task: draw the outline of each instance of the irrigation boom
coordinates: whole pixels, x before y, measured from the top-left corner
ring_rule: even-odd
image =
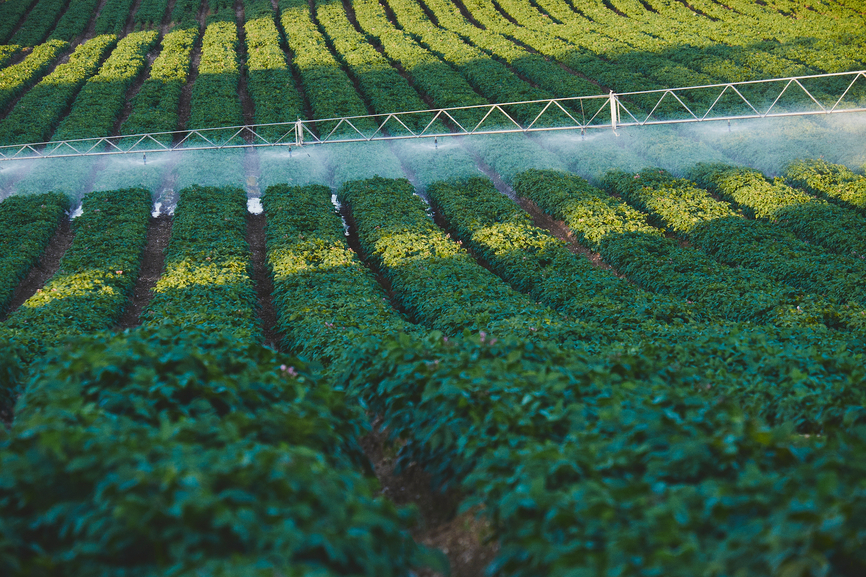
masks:
[[[436,109],[269,124],[236,126],[0,146],[0,162],[25,159],[156,153],[177,150],[209,150],[237,148],[317,145],[405,139],[568,130],[599,130],[641,126],[862,112],[866,112],[866,70],[859,71],[631,92]],[[794,110],[787,101],[798,97]]]

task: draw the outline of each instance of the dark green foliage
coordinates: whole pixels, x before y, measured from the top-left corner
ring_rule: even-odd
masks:
[[[58,56],[68,48],[68,43],[56,40],[52,40],[33,48],[24,60],[12,66],[0,70],[0,112],[16,97],[32,86],[47,70],[53,63]]]
[[[315,381],[302,361],[280,358],[271,351],[201,334],[193,342],[166,329],[151,334],[144,330],[114,337],[100,335],[50,356],[28,388],[11,432],[0,437],[0,564],[4,575],[201,575],[244,575],[402,576],[433,558],[415,545],[406,531],[413,516],[376,495],[376,482],[348,468],[341,456],[348,434],[355,434],[361,414],[343,403],[342,395]]]
[[[242,189],[229,187],[219,188],[194,186],[181,190],[172,225],[172,235],[165,257],[164,271],[154,290],[154,296],[142,316],[147,324],[157,324],[167,320],[184,330],[229,331],[238,342],[256,342],[260,338],[256,308],[256,295],[250,275],[250,248],[246,241],[246,195]]]
[[[134,26],[135,30],[149,30],[156,29],[160,24],[167,9],[168,0],[142,0],[134,16]],[[182,4],[182,2],[177,3]]]
[[[614,568],[633,575],[701,574],[717,561],[727,570],[743,568],[747,575],[764,575],[777,559],[823,558],[842,575],[855,575],[864,565],[858,536],[862,530],[862,515],[849,499],[866,491],[862,479],[863,440],[857,436],[833,433],[816,441],[794,434],[790,427],[770,429],[728,400],[743,376],[726,376],[724,366],[734,366],[744,359],[726,358],[713,371],[694,370],[681,362],[690,344],[667,342],[600,355],[563,351],[533,343],[481,337],[448,339],[434,332],[421,343],[407,338],[370,344],[347,365],[346,378],[383,421],[393,439],[402,439],[399,464],[420,463],[432,474],[435,486],[459,483],[471,497],[465,506],[481,503],[502,549],[491,569],[510,575],[559,575],[583,566],[591,574]],[[751,343],[756,364],[778,362],[759,337]],[[707,335],[701,346],[728,348],[736,339]],[[784,378],[776,376],[780,394],[792,398]],[[777,365],[785,372],[799,366],[794,358]],[[799,554],[800,543],[815,554]],[[846,425],[857,421],[853,407]],[[859,418],[863,417],[863,399],[859,400]]]
[[[18,1],[12,1],[0,3],[0,43],[5,43],[20,20],[26,12],[37,0],[22,0]]]
[[[68,208],[69,202],[67,196],[57,193],[27,196],[12,196],[0,203],[0,316],[4,315],[16,288],[32,266],[36,264]]]
[[[64,9],[70,0],[37,0],[36,4],[29,13],[25,22],[8,43],[28,46],[34,46],[45,40],[49,31],[53,29]]]
[[[95,22],[95,33],[100,34],[108,33],[119,34],[123,32],[128,16],[133,4],[133,0],[107,0]]]
[[[704,403],[692,398],[662,397],[618,398],[616,403],[594,405],[585,400],[573,416],[569,435],[562,444],[541,439],[516,450],[503,448],[487,453],[465,485],[477,495],[471,502],[484,502],[502,549],[489,570],[508,576],[564,575],[573,572],[637,576],[662,575],[833,575],[854,577],[866,570],[866,556],[862,547],[865,443],[863,428],[827,439],[805,439],[785,428],[772,430],[742,415],[737,408],[724,402]]]
[[[201,59],[198,70],[199,74],[192,90],[191,113],[188,125],[191,129],[242,125],[243,121],[241,106],[237,90],[239,79],[239,62],[236,50],[238,46],[237,28],[234,22],[217,21],[208,25],[203,38]]]
[[[144,248],[151,201],[149,191],[137,189],[88,193],[83,202],[83,215],[74,220],[75,239],[61,260],[59,270],[39,291],[14,312],[0,329],[26,348],[25,360],[31,360],[53,346],[88,333],[111,328],[123,312],[138,275],[140,257]]]
[[[99,6],[99,0],[69,0],[69,6],[52,32],[49,38],[63,40],[71,42],[84,33],[91,19]]]
[[[198,29],[199,24],[196,18],[201,4],[201,0],[175,0],[174,8],[170,17],[175,29],[180,28],[194,28]]]
[[[268,263],[274,277],[274,301],[278,314],[280,331],[285,335],[285,348],[329,363],[349,353],[357,342],[384,335],[416,330],[391,308],[384,293],[371,274],[347,245],[341,221],[330,201],[331,190],[324,186],[289,187],[282,184],[267,188],[263,201],[268,220]]]
[[[275,22],[275,16],[269,0],[248,0],[244,3],[246,21],[245,26],[247,56],[246,65],[248,73],[248,88],[255,107],[255,123],[262,124],[292,122],[304,116],[302,98],[295,88],[294,81],[286,60],[286,56],[280,45],[280,34]],[[290,130],[291,126],[277,128],[261,128],[257,132],[270,139],[275,140]]]
[[[38,364],[16,411],[17,421],[42,420],[65,413],[72,423],[86,424],[89,404],[97,406],[106,414],[158,429],[164,423],[196,422],[189,430],[189,441],[204,444],[220,440],[220,435],[234,435],[262,444],[304,446],[323,453],[335,463],[369,465],[356,441],[363,431],[365,418],[358,405],[346,403],[345,395],[318,381],[317,367],[297,358],[287,357],[259,345],[239,342],[224,334],[190,330],[181,333],[170,321],[149,330],[128,331],[116,336],[105,334],[85,337],[50,354]]]
[[[132,111],[120,130],[122,134],[139,134],[153,132],[166,132],[174,130],[178,127],[178,109],[181,93],[188,76],[191,60],[191,55],[198,32],[198,28],[176,29],[164,36],[160,53],[151,67],[149,76],[144,83],[132,102]],[[160,137],[166,142],[170,142],[170,137]]]

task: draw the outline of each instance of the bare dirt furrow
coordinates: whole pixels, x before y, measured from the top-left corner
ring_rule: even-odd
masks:
[[[247,229],[247,241],[250,246],[253,269],[253,279],[256,290],[258,303],[258,313],[265,345],[278,350],[283,338],[277,328],[277,316],[273,301],[273,281],[266,262],[266,238],[267,222],[265,214],[248,214],[246,223]]]
[[[43,288],[46,282],[57,273],[62,258],[72,244],[75,235],[68,219],[64,217],[60,225],[50,241],[39,261],[29,272],[25,278],[16,289],[5,317],[0,318],[0,322],[4,321],[30,298]]]
[[[165,251],[170,240],[172,227],[172,217],[166,214],[162,214],[157,217],[151,217],[148,224],[146,245],[143,254],[138,278],[123,314],[116,327],[118,331],[136,327],[140,325],[140,316],[142,312],[153,297],[153,290],[162,274],[164,266]]]

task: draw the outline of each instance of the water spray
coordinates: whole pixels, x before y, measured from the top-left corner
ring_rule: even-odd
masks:
[[[731,130],[731,123],[730,119],[727,120],[727,125],[728,131],[730,134]]]

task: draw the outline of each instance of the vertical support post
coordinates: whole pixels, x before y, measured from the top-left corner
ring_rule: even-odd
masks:
[[[618,119],[618,105],[615,93],[612,90],[610,93],[610,104],[611,122],[613,130],[616,131],[617,127]]]
[[[295,125],[296,134],[296,146],[303,146],[303,124],[299,117]]]

